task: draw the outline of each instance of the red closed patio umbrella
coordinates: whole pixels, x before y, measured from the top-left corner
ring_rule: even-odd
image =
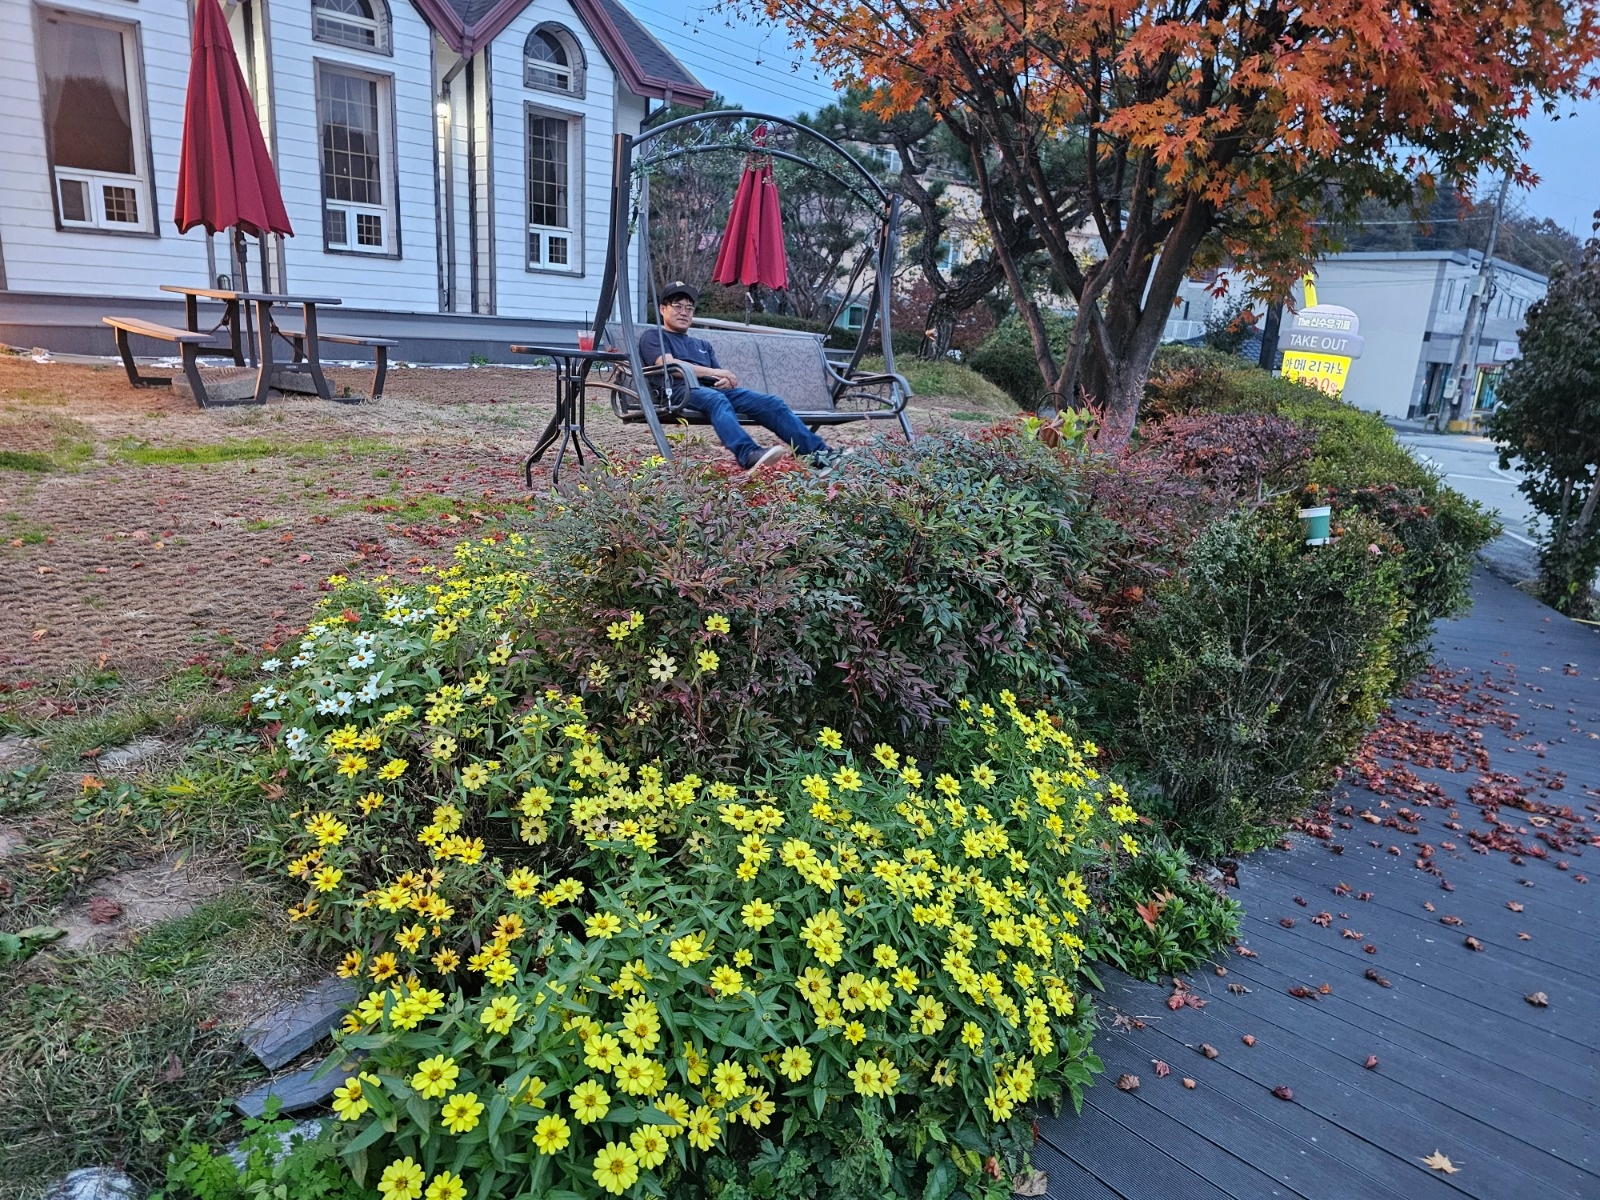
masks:
[[[198,0],[175,204],[174,219],[180,234],[201,225],[210,233],[232,228],[237,236],[241,272],[246,264],[242,235],[293,234],[257,115],[238,61],[226,19],[217,0]],[[239,290],[248,290],[247,278],[241,277]]]
[[[712,277],[714,281],[728,285],[765,286],[779,291],[787,285],[787,261],[778,193],[770,155],[754,153],[748,156],[738,185]],[[756,145],[763,145],[766,131],[763,125],[754,132]]]

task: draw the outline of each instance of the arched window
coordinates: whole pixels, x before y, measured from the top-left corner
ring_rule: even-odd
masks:
[[[582,50],[574,37],[560,25],[546,24],[535,29],[526,40],[524,50],[524,80],[527,87],[564,93],[581,97],[584,93],[584,60]]]
[[[385,0],[312,0],[313,35],[316,40],[359,49],[374,50],[386,54],[392,52],[389,14]]]

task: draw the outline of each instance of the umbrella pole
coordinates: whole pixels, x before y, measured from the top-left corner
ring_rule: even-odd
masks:
[[[235,245],[235,252],[238,264],[238,276],[235,290],[239,292],[248,292],[248,255],[246,239],[243,231],[235,227],[234,231]],[[258,359],[255,348],[256,342],[253,327],[252,306],[247,302],[240,302],[239,306],[245,323],[245,337],[249,361],[252,366],[258,365]]]

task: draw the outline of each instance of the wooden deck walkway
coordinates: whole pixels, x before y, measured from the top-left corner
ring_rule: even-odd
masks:
[[[1245,859],[1239,870],[1243,949],[1187,980],[1206,1005],[1168,1011],[1171,987],[1109,979],[1098,1048],[1107,1068],[1080,1115],[1042,1121],[1035,1159],[1055,1200],[1209,1200],[1299,1197],[1303,1200],[1600,1199],[1600,639],[1600,630],[1568,621],[1495,578],[1479,573],[1472,612],[1437,631],[1437,682],[1395,707],[1372,767],[1350,771],[1323,827]],[[1436,1151],[1449,1159],[1453,1174],[1424,1164]],[[1124,1073],[1139,1077],[1136,1091],[1114,1086]]]

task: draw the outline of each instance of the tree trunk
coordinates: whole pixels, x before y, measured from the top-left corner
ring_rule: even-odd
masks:
[[[949,353],[957,316],[948,309],[947,294],[934,299],[924,322],[924,334],[917,357],[925,361],[941,361]]]

